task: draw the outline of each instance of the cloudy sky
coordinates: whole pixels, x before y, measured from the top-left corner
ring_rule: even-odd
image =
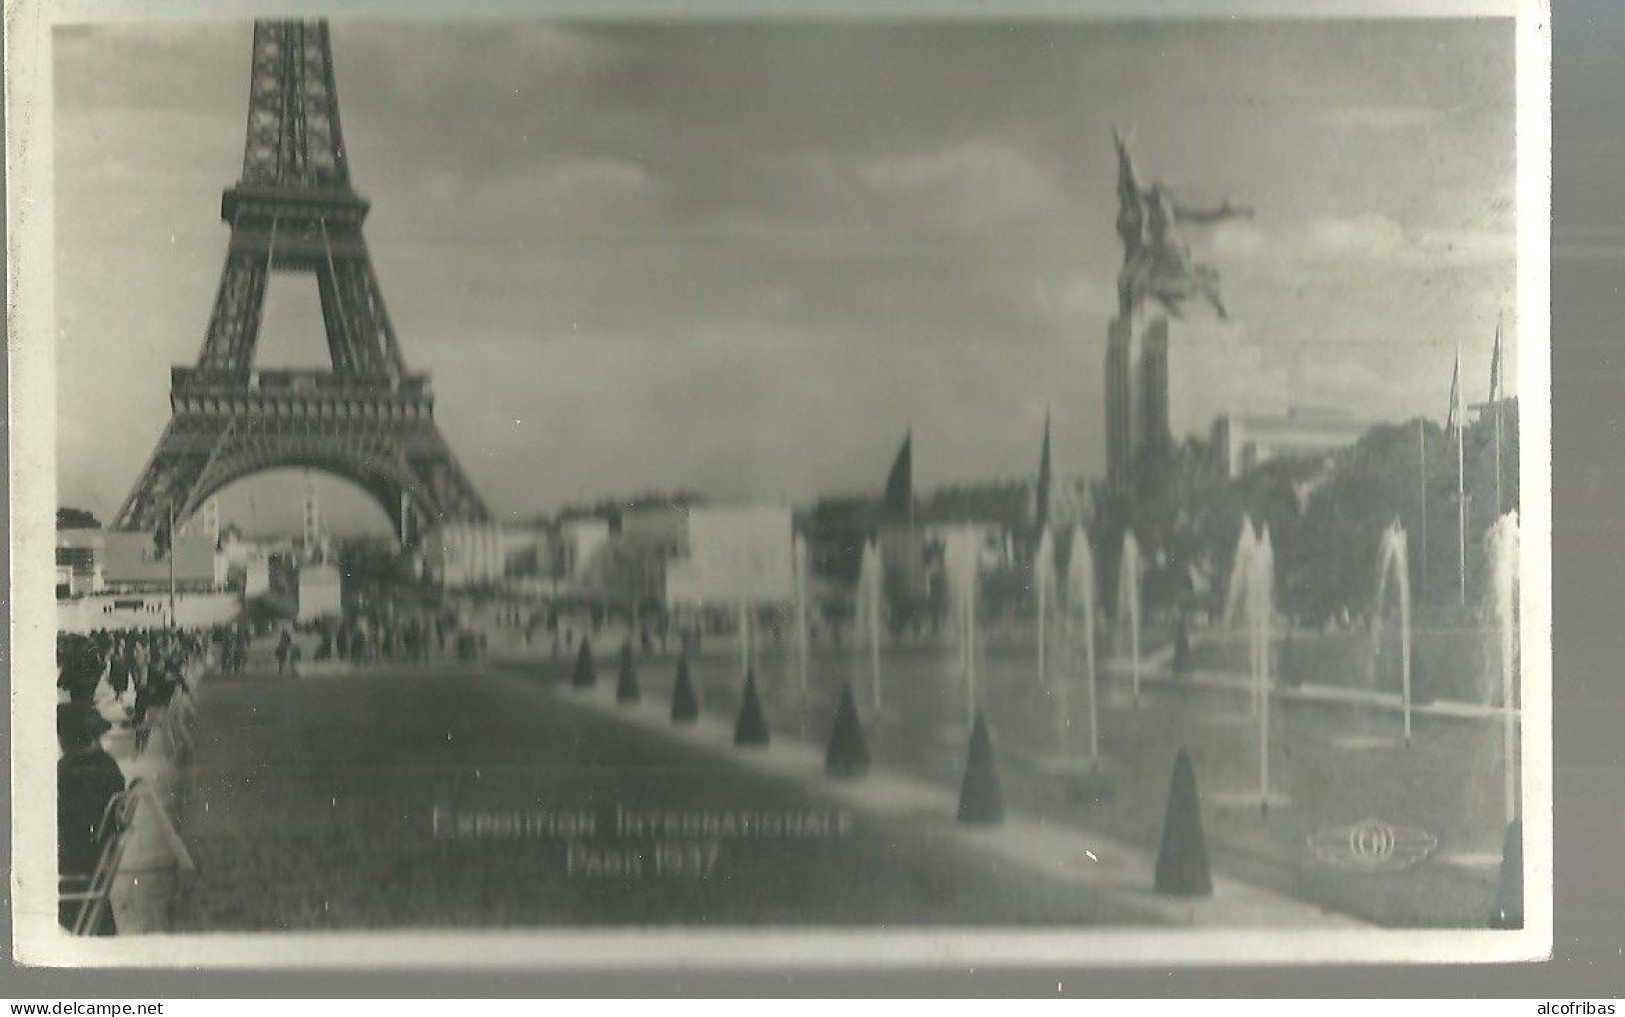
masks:
[[[724,499],[778,499],[877,489],[906,427],[915,428],[917,485],[1032,473],[1045,407],[1053,407],[1057,472],[1090,476],[1104,471],[1102,364],[1118,266],[1113,124],[1129,129],[1143,176],[1163,178],[1194,201],[1235,197],[1258,215],[1190,239],[1220,267],[1233,319],[1285,375],[1290,400],[1383,419],[1444,412],[1454,345],[1461,343],[1469,398],[1482,398],[1498,310],[1513,337],[1513,34],[1511,22],[1253,23],[481,23],[464,26],[336,22],[332,39],[353,182],[374,204],[367,240],[410,365],[433,374],[439,422],[492,509],[525,517],[579,499],[685,485]],[[196,361],[225,250],[218,195],[240,173],[251,25],[60,27],[55,50],[60,501],[113,515],[167,421],[168,366]],[[260,363],[313,365],[325,352],[313,280],[282,274],[272,282]],[[296,495],[260,479],[228,492],[226,511],[241,518],[251,495],[261,524],[296,518]],[[337,490],[323,496],[343,519],[362,499]]]

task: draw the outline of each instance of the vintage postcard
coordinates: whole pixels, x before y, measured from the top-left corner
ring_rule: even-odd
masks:
[[[1095,4],[527,5],[49,5],[8,3],[13,813],[16,955],[27,964],[307,966],[1183,964],[1537,959],[1551,948],[1548,13],[1539,3]]]

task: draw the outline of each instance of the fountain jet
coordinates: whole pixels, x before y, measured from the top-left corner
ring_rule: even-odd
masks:
[[[810,638],[808,608],[809,567],[808,550],[803,534],[796,534],[793,540],[795,579],[795,605],[797,628],[798,674],[799,690],[803,699],[807,698],[809,683],[808,679]]]
[[[1095,607],[1095,579],[1092,553],[1087,535],[1081,525],[1074,527],[1068,568],[1067,589],[1069,616],[1082,626],[1088,717],[1089,757],[1092,763],[1099,759],[1097,690],[1096,683]]]
[[[1397,520],[1384,531],[1379,548],[1379,575],[1372,624],[1372,668],[1376,669],[1382,644],[1386,598],[1391,576],[1399,601],[1401,693],[1404,741],[1408,746],[1412,735],[1412,667],[1411,636],[1412,614],[1406,533]]]
[[[1034,578],[1037,606],[1037,677],[1040,685],[1047,684],[1047,624],[1056,585],[1054,540],[1051,530],[1046,524],[1042,531],[1036,552],[1034,564]]]
[[[951,607],[955,617],[960,664],[966,679],[968,724],[973,726],[976,718],[976,590],[979,561],[979,538],[974,530],[965,528],[951,532],[947,537],[945,549],[945,568]]]
[[[884,569],[877,540],[870,540],[863,548],[856,602],[856,616],[859,626],[866,632],[870,663],[872,706],[878,716],[883,706],[881,655],[881,607],[884,585]]]
[[[1503,722],[1504,815],[1508,824],[1518,817],[1518,797],[1516,779],[1519,661],[1518,610],[1520,537],[1518,512],[1514,510],[1502,516],[1490,529],[1486,537],[1490,581],[1485,591],[1485,607],[1494,641],[1491,647],[1499,665],[1501,711]]]
[[[1140,549],[1131,529],[1125,532],[1119,566],[1117,612],[1118,637],[1122,637],[1125,627],[1129,645],[1132,695],[1135,706],[1140,705],[1140,628],[1141,622]]]

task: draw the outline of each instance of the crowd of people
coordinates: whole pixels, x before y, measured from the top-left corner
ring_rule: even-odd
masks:
[[[203,629],[145,630],[59,633],[57,647],[59,693],[66,702],[93,708],[106,697],[123,706],[134,728],[141,729],[150,711],[168,705],[177,690],[188,690],[187,672],[203,663],[212,641],[222,639]]]
[[[341,619],[324,620],[318,627],[319,641],[313,657],[316,661],[335,660],[353,663],[390,662],[426,662],[451,651],[466,659],[484,655],[486,640],[484,633],[464,630],[453,619],[441,614],[415,615],[399,618],[377,614],[352,613]]]
[[[211,643],[225,648],[231,641],[219,632],[199,629],[150,629],[59,634],[56,645],[59,695],[56,723],[60,755],[57,768],[60,901],[59,920],[66,928],[74,928],[95,871],[113,831],[104,828],[110,818],[108,804],[127,789],[124,772],[103,744],[103,737],[116,726],[132,729],[138,750],[178,697],[190,695],[189,674],[206,660]],[[117,929],[112,907],[104,902],[91,926],[82,930],[93,935],[114,935]]]

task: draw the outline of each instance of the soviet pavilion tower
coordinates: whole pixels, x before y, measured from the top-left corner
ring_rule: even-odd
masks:
[[[246,141],[241,181],[224,192],[220,214],[231,230],[226,261],[200,356],[195,366],[171,369],[171,421],[113,524],[119,529],[152,529],[169,514],[184,521],[226,484],[251,474],[278,467],[314,467],[352,480],[379,502],[405,541],[419,528],[451,522],[484,522],[490,514],[435,425],[428,375],[408,372],[360,228],[370,206],[350,185],[326,22],[255,22]],[[267,283],[272,271],[311,273],[317,282],[332,370],[255,370],[254,362]]]

